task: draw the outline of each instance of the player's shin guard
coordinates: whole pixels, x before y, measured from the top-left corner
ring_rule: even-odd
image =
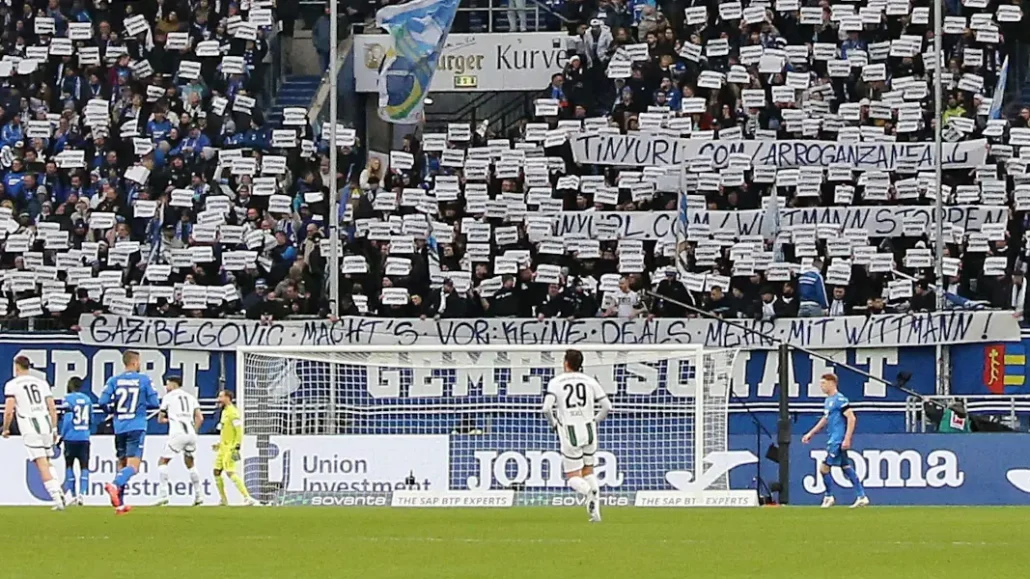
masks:
[[[163,498],[167,498],[169,494],[169,485],[168,464],[159,464],[158,467],[160,484],[159,489],[159,497]]]
[[[571,489],[580,494],[585,496],[590,494],[591,490],[590,486],[584,478],[577,476],[568,479],[568,485]]]
[[[234,484],[240,493],[245,499],[249,499],[250,495],[242,479],[234,472],[228,474],[229,478]]]
[[[865,495],[864,488],[854,468],[854,463],[852,462],[842,468],[846,477],[852,485],[856,492],[857,497],[864,497]]]
[[[833,497],[833,480],[831,472],[827,471],[828,472],[822,474],[822,477],[825,489],[824,492],[824,496],[829,497]]]

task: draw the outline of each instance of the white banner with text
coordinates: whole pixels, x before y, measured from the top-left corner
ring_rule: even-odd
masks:
[[[750,158],[752,165],[764,165],[780,167],[823,166],[846,166],[856,170],[894,170],[905,164],[916,171],[931,171],[935,168],[934,143],[803,141],[799,140],[718,140],[684,139],[663,135],[635,133],[625,135],[592,133],[576,135],[571,139],[574,160],[579,163],[624,166],[676,166],[688,164],[691,159],[702,157],[711,158],[717,166],[725,166],[731,155],[743,154]],[[945,169],[972,169],[984,163],[988,154],[987,141],[981,140],[943,143],[943,165]]]
[[[399,346],[424,345],[455,346],[495,345],[658,344],[677,343],[719,348],[773,349],[777,344],[756,332],[802,347],[819,349],[876,348],[1020,340],[1019,324],[1009,311],[948,311],[939,313],[782,319],[774,321],[736,320],[740,327],[717,320],[665,318],[645,319],[588,318],[582,319],[444,319],[436,320],[345,317],[334,322],[329,320],[282,321],[267,323],[242,319],[176,319],[82,315],[79,336],[82,344],[119,347],[232,350],[240,346],[261,346],[300,348],[309,346],[364,345]]]
[[[442,52],[429,91],[434,92],[459,91],[538,91],[550,83],[552,74],[561,72],[567,62],[564,32],[539,32],[541,33],[449,34]],[[389,34],[361,34],[354,37],[356,91],[361,92],[378,92],[379,67],[393,41]]]
[[[870,237],[904,237],[907,231],[923,235],[933,224],[934,208],[929,206],[869,206],[865,207],[834,207],[788,208],[780,210],[780,226],[784,229],[800,225],[831,225],[841,230],[852,229],[864,230]],[[555,237],[562,238],[676,240],[677,211],[636,212],[632,211],[569,211],[556,216]],[[765,209],[735,211],[719,210],[693,212],[688,215],[687,232],[693,227],[714,235],[724,235],[736,237],[761,235]],[[954,224],[965,232],[978,231],[986,224],[1007,223],[1009,208],[969,205],[945,207],[945,221]]]

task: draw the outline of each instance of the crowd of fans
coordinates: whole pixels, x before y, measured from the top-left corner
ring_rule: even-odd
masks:
[[[580,131],[656,131],[700,138],[833,140],[853,127],[866,140],[928,141],[934,132],[932,7],[926,2],[888,2],[665,3],[577,0],[552,5],[570,31],[568,63],[541,95],[536,115],[500,134],[487,124],[404,138],[403,150],[365,157],[353,130],[340,131],[338,174],[329,175],[326,132],[293,110],[275,127],[262,116],[262,59],[278,17],[271,0],[238,3],[221,0],[88,5],[53,0],[0,9],[5,25],[1,79],[0,219],[7,234],[2,257],[7,318],[46,317],[73,328],[82,313],[265,319],[329,315],[335,298],[339,314],[403,317],[618,317],[695,315],[685,304],[725,317],[760,318],[926,311],[936,309],[933,269],[905,263],[910,250],[934,247],[931,235],[867,239],[878,253],[895,255],[891,269],[882,272],[827,252],[827,240],[843,232],[823,232],[810,244],[785,230],[757,239],[698,238],[618,239],[618,235],[560,236],[556,224],[559,212],[678,212],[681,204],[675,188],[642,185],[662,171],[579,164],[568,140]],[[918,192],[899,193],[898,182],[918,176],[898,170],[877,175],[890,183],[885,197],[866,195],[866,180],[855,171],[852,198],[842,200],[835,184],[824,179],[814,194],[756,179],[750,166],[742,183],[699,188],[697,175],[686,179],[693,206],[702,210],[763,210],[774,193],[780,206],[931,204],[938,189],[950,204],[977,188],[976,204],[1006,206],[1010,220],[986,241],[948,230],[948,305],[1025,309],[1025,210],[1016,191],[1027,170],[1011,131],[1028,127],[1030,109],[1008,120],[989,121],[1007,49],[1024,36],[1019,6],[969,0],[949,3],[944,43],[945,131],[948,141],[985,139],[989,163],[974,170],[947,170],[939,187],[920,173]],[[340,294],[328,294],[328,221],[341,223]],[[742,244],[754,261],[794,264],[785,280],[760,267],[739,268]],[[340,214],[330,216],[328,183],[340,182]],[[745,103],[744,90],[765,91],[765,104]],[[851,68],[844,76],[830,73],[830,61],[846,60]],[[1004,257],[1003,271],[983,269],[989,257]],[[789,81],[794,88],[789,99],[772,93]],[[990,195],[1000,180],[1006,195]]]
[[[1026,39],[1019,5],[977,2],[945,3],[943,135],[948,142],[972,140],[988,149],[987,163],[974,169],[945,170],[939,186],[930,170],[850,171],[850,181],[823,179],[815,189],[760,182],[749,166],[741,183],[698,188],[698,173],[688,176],[687,189],[703,210],[763,210],[774,193],[781,207],[931,205],[938,190],[946,203],[1003,207],[1003,226],[980,232],[945,227],[945,284],[937,289],[934,268],[909,258],[934,249],[933,230],[854,242],[891,258],[888,268],[871,267],[868,259],[828,252],[828,241],[845,231],[812,231],[810,241],[788,230],[757,240],[688,236],[689,241],[600,238],[598,243],[548,237],[532,227],[535,216],[578,211],[677,211],[677,192],[657,187],[640,194],[641,168],[577,164],[567,141],[581,131],[660,132],[698,139],[726,139],[933,142],[935,121],[932,7],[929,2],[664,3],[570,0],[558,6],[571,35],[569,63],[552,77],[532,118],[501,135],[483,125],[468,135],[425,135],[422,143],[410,138],[404,148],[416,161],[385,169],[374,160],[358,185],[363,191],[360,219],[382,219],[393,213],[429,213],[442,251],[442,273],[431,272],[436,252],[422,248],[408,277],[369,275],[345,292],[360,299],[357,310],[392,316],[692,316],[685,304],[723,316],[754,318],[923,312],[938,308],[938,289],[946,307],[1026,309],[1024,232],[1028,205],[1015,188],[1027,182],[1019,150],[1030,109],[1005,120],[1001,105],[1006,47]],[[455,176],[460,199],[439,203],[439,216],[425,211],[411,187],[448,191]],[[793,263],[788,280],[734,262],[743,244],[749,261]],[[519,156],[502,151],[510,146],[547,159],[543,167],[523,160],[521,171],[510,175],[500,167]],[[764,104],[745,103],[745,91],[764,93]],[[602,186],[585,186],[587,176],[603,176]],[[392,248],[376,243],[385,265]],[[549,201],[538,201],[541,186],[552,190]],[[697,172],[719,172],[703,159]],[[483,158],[491,159],[489,174],[480,171]],[[779,62],[774,71],[763,56]],[[774,93],[788,83],[794,90]]]

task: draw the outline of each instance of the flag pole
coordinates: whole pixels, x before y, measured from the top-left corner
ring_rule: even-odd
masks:
[[[330,200],[329,215],[329,232],[330,252],[327,270],[329,277],[328,291],[331,316],[339,316],[339,275],[340,271],[339,237],[340,211],[339,202],[337,138],[338,110],[338,77],[337,73],[338,47],[338,0],[330,0],[330,25],[331,47],[328,72],[330,88],[329,95],[330,138],[329,157],[329,172],[330,176],[329,191]]]
[[[943,288],[947,287],[944,279],[943,262],[945,248],[944,244],[943,225],[944,216],[942,171],[943,159],[942,135],[943,115],[942,57],[943,53],[943,32],[942,28],[943,14],[943,0],[934,0],[934,39],[935,43],[934,92],[935,121],[934,125],[935,133],[934,137],[935,183],[936,192],[935,197],[935,271],[939,290],[937,294],[937,309],[944,309],[944,299]]]

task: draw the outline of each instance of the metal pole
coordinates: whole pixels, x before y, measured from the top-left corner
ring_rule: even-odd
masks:
[[[944,290],[946,286],[943,269],[944,246],[943,227],[944,214],[942,172],[943,157],[942,136],[943,89],[942,82],[943,66],[941,61],[944,53],[942,24],[943,18],[943,0],[934,0],[935,65],[934,72],[935,140],[934,145],[935,167],[935,185],[936,189],[935,202],[935,232],[936,238],[935,249],[936,257],[935,264],[938,289],[936,293],[937,299],[937,309],[941,310],[944,306]]]
[[[935,161],[935,185],[936,189],[935,202],[935,233],[936,237],[935,250],[935,261],[937,288],[935,293],[937,310],[942,310],[945,305],[945,295],[946,281],[943,269],[943,261],[945,245],[943,232],[944,212],[943,197],[944,193],[942,180],[943,168],[943,151],[942,142],[943,120],[943,88],[942,84],[943,66],[941,60],[944,54],[942,25],[944,8],[942,0],[934,0],[935,68],[934,80],[935,132],[934,153]],[[935,348],[935,361],[937,365],[937,382],[935,392],[940,395],[946,387],[947,380],[943,349],[938,343]]]
[[[778,350],[779,372],[779,402],[777,428],[777,437],[779,476],[779,504],[790,504],[790,449],[792,433],[792,428],[790,416],[790,401],[789,396],[791,377],[791,361],[790,347],[785,343],[780,343]]]
[[[330,277],[328,285],[330,312],[333,316],[339,316],[339,267],[340,263],[339,248],[339,218],[337,138],[338,109],[338,76],[337,71],[338,49],[338,0],[330,0],[330,25],[331,49],[328,74],[330,86],[329,101],[330,132],[329,165],[330,178],[329,191],[330,200],[328,221],[329,225],[330,257],[326,270]]]

